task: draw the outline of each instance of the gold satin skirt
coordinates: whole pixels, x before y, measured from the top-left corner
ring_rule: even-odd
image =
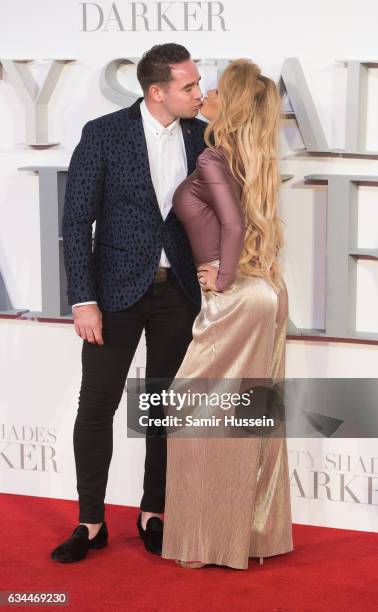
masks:
[[[287,446],[285,437],[204,438],[167,436],[167,473],[164,534],[162,556],[166,558],[223,565],[239,569],[247,569],[249,557],[268,557],[293,550]],[[285,283],[278,294],[265,279],[243,275],[238,272],[233,284],[223,292],[202,291],[202,306],[193,326],[193,338],[175,379],[227,379],[255,378],[272,379],[284,378],[285,362],[285,344],[288,316],[288,298]]]

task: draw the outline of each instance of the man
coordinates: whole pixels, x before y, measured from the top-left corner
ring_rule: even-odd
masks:
[[[112,421],[123,392],[128,371],[143,331],[146,337],[146,378],[174,378],[191,340],[192,324],[200,308],[201,297],[195,268],[186,236],[171,206],[173,191],[195,167],[197,157],[205,147],[203,136],[206,123],[195,118],[201,107],[200,75],[187,50],[179,44],[156,45],[141,58],[136,72],[145,96],[129,107],[85,123],[80,141],[73,153],[68,172],[63,220],[63,240],[69,302],[73,308],[75,331],[82,339],[82,381],[73,438],[79,499],[79,524],[68,539],[52,551],[51,556],[55,561],[70,562],[83,559],[91,548],[101,548],[107,545],[108,533],[104,515],[104,502],[109,466],[112,454]],[[143,496],[137,526],[146,550],[161,555],[165,491],[166,443],[164,437],[147,436]],[[92,224],[96,221],[93,253],[92,248]]]

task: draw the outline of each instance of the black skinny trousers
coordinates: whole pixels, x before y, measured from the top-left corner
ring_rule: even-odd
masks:
[[[167,281],[160,283],[153,283],[142,297],[134,304],[124,310],[111,312],[102,310],[103,338],[105,342],[102,346],[83,341],[82,354],[82,380],[79,398],[79,405],[73,435],[79,503],[79,522],[99,523],[104,520],[105,512],[104,503],[109,469],[113,448],[113,416],[121,400],[128,372],[144,328],[146,341],[146,379],[153,378],[173,379],[180,366],[192,337],[192,325],[200,309],[188,299],[170,270]],[[166,460],[166,438],[146,436],[144,491],[140,508],[144,511],[159,513],[164,512]]]

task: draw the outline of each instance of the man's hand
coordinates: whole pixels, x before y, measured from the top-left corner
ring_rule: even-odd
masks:
[[[97,304],[89,304],[87,305],[77,306],[73,308],[73,313],[75,330],[79,337],[91,343],[96,344],[103,345],[104,343],[102,336],[102,313]]]
[[[220,291],[216,288],[216,284],[215,284],[218,273],[218,268],[213,266],[203,264],[199,266],[197,270],[197,275],[199,282],[201,286],[204,291]]]

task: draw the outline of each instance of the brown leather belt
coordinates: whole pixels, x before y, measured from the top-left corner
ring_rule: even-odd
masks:
[[[166,282],[168,278],[170,270],[170,268],[163,267],[159,266],[156,271],[153,279],[153,283],[159,283]]]

